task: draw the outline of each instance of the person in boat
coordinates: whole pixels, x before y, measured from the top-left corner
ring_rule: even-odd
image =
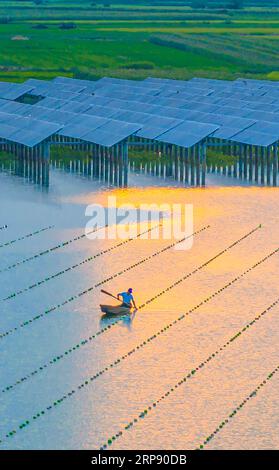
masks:
[[[132,294],[133,290],[134,289],[130,288],[125,292],[119,293],[117,296],[118,300],[122,301],[122,306],[126,306],[128,305],[131,309],[132,307],[133,306],[136,310],[137,308],[134,299],[133,295]]]

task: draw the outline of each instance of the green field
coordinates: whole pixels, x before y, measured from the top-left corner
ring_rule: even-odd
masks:
[[[21,81],[29,77],[48,78],[61,74],[70,76],[93,79],[103,76],[116,76],[140,79],[151,75],[153,76],[186,79],[196,76],[232,79],[241,76],[260,78],[279,79],[279,8],[275,7],[277,1],[247,0],[245,8],[233,9],[224,7],[225,2],[209,2],[209,8],[196,9],[191,2],[155,2],[101,2],[50,0],[45,0],[40,5],[34,2],[1,0],[0,5],[0,80]]]

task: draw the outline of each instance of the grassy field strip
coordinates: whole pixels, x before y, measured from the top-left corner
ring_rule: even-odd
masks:
[[[118,323],[121,319],[121,317],[111,324],[96,332],[87,338],[82,340],[65,351],[54,357],[49,361],[26,375],[17,380],[14,384],[9,385],[2,389],[2,393],[6,392],[12,389],[16,386],[33,377],[50,366],[50,365],[54,365],[74,352],[79,350],[82,347],[88,344],[93,340]],[[212,295],[202,302],[185,314],[179,317],[169,324],[164,326],[159,332],[144,341],[141,346],[154,339],[161,333],[166,331],[178,322],[183,320],[191,313],[205,303],[212,299],[216,295]],[[195,270],[187,275],[188,278],[194,273],[201,270],[205,266],[206,266],[226,252],[241,241],[245,239],[258,229],[254,229],[254,230],[235,242],[223,251],[219,253],[213,258],[201,265]],[[138,308],[141,309],[152,302],[157,298],[170,290],[180,282],[176,282],[154,297],[148,300]],[[115,360],[115,365],[119,363],[123,358]],[[132,354],[131,350],[124,358],[125,359]],[[160,254],[162,251],[166,251],[167,247],[156,253]],[[139,347],[132,349],[134,353]],[[222,292],[224,290],[219,290],[218,294]],[[228,283],[227,287],[232,284]],[[152,258],[155,255],[151,255]],[[201,230],[207,229],[205,228]]]
[[[22,236],[18,238],[5,242],[0,245],[0,248],[6,247],[16,243],[17,242],[25,239],[30,238],[48,230],[52,229],[54,227],[53,225],[51,226],[45,227],[43,228],[30,233]]]
[[[105,449],[122,436],[124,432],[130,429],[141,419],[146,417],[150,411],[154,410],[160,403],[176,391],[176,389],[190,380],[191,378],[196,377],[196,373],[203,369],[206,364],[209,363],[222,353],[226,349],[249,329],[258,323],[257,322],[271,310],[279,304],[279,299],[277,299],[272,303],[263,311],[246,324],[223,344],[220,346],[197,366],[186,372],[184,376],[181,377],[179,381],[170,388],[159,398],[152,403],[146,406],[135,418],[130,421],[115,434],[109,437],[106,441],[100,448],[101,450]],[[210,436],[204,441],[204,445],[209,442]],[[202,444],[199,448],[203,448]]]
[[[57,408],[62,403],[74,395],[80,390],[89,385],[101,375],[112,368],[108,366],[101,371],[94,375],[89,377],[74,389],[73,389],[61,397],[57,399],[44,409],[34,413],[32,417],[30,417],[19,424],[16,429],[9,430],[6,435],[0,438],[0,443],[12,437],[20,431],[27,427],[36,420],[44,416],[47,412]],[[226,289],[236,282],[241,279],[247,274],[278,252],[279,248],[278,248],[267,255],[224,286],[205,299],[190,310],[163,328],[163,332],[176,324],[201,306],[208,302],[213,298],[221,294]],[[161,397],[157,400],[159,402],[167,397],[179,386],[183,384],[186,380],[194,375],[197,370],[201,369],[205,365],[203,363],[196,367],[195,372],[191,372],[187,374],[186,378],[184,377]],[[110,445],[114,440],[122,435],[122,429],[115,435],[106,442]],[[143,417],[149,412],[146,408],[138,417]],[[207,362],[216,356],[214,352],[212,356]],[[115,365],[119,364],[119,360],[115,361]],[[153,405],[152,403],[148,409],[152,409]],[[126,355],[123,356],[130,356],[131,352]],[[126,426],[131,427],[130,423]],[[142,343],[145,346],[146,341]],[[232,341],[228,341],[229,345]],[[134,424],[134,420],[130,422]]]
[[[161,223],[139,233],[135,236],[127,239],[107,249],[101,251],[87,258],[86,258],[79,262],[43,279],[23,289],[19,290],[0,300],[1,301],[6,301],[14,298],[23,293],[33,289],[40,286],[45,283],[53,279],[55,279],[62,275],[94,260],[101,256],[118,248],[130,242],[139,238],[144,235],[161,226]],[[65,243],[61,245],[65,247]],[[93,232],[97,231],[95,228]],[[45,254],[45,252],[42,253]]]
[[[228,15],[224,18],[218,16],[216,11],[209,17],[203,13],[199,16],[193,15],[185,20],[178,11],[177,17],[172,17],[170,13],[163,17],[158,14],[144,20],[140,13],[125,19],[118,16],[110,17],[107,9],[100,18],[88,17],[78,17],[78,9],[75,18],[42,18],[36,20],[30,16],[25,20],[19,17],[16,21],[0,25],[0,80],[22,81],[31,77],[45,79],[50,79],[57,75],[65,75],[77,78],[97,79],[107,75],[121,78],[136,79],[143,79],[150,75],[160,77],[186,80],[196,76],[203,76],[208,78],[233,79],[240,76],[252,78],[274,78],[270,74],[277,73],[277,42],[279,38],[279,16],[273,12],[261,18],[260,14],[252,16],[244,10]],[[64,29],[61,24],[68,21],[74,22],[73,29]],[[156,40],[155,35],[166,35]]]
[[[236,24],[246,24],[250,25],[252,24],[265,26],[267,24],[279,24],[279,17],[275,20],[235,20],[225,21],[222,19],[214,19],[206,21],[206,25],[211,26],[209,25],[222,24],[228,26],[226,27]],[[74,21],[75,23],[80,24],[109,24],[122,24],[133,23],[133,25],[149,23],[149,21],[145,19],[137,19],[133,21],[129,20],[124,20],[118,19],[112,20],[100,19],[87,19],[81,20],[79,19]],[[171,24],[185,26],[185,24],[197,24],[197,28],[205,24],[204,20],[193,19],[187,20],[171,19],[167,19],[162,21],[162,19],[153,19],[151,23]],[[47,24],[60,24],[61,20],[56,19],[42,20],[39,21],[32,19],[26,20],[23,22],[29,24],[34,24],[46,21]],[[67,20],[68,22],[72,22],[71,20]]]
[[[241,34],[262,33],[262,32],[272,34],[276,28],[265,27],[257,28],[253,27],[243,28],[235,27],[237,28],[229,27],[221,28],[211,27],[201,27],[197,26],[197,28],[190,27],[188,28],[183,27],[179,28],[179,32],[190,34],[197,33],[203,34],[212,33],[219,33],[223,34],[230,33],[234,34],[238,33]],[[133,28],[131,27],[117,27],[113,28],[109,27],[108,28],[100,27],[96,27],[96,31],[100,31],[104,32],[107,31],[114,32],[112,31],[123,32],[140,32],[151,33],[159,31],[162,32],[170,32],[174,33],[177,32],[177,28],[167,27],[160,27],[156,28],[154,27],[150,28],[138,27]]]

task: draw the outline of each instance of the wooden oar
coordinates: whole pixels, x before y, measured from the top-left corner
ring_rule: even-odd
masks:
[[[119,299],[117,297],[110,293],[102,289],[101,288],[101,292],[119,301]],[[128,304],[124,302],[123,301],[123,305],[128,306],[126,307],[130,308],[132,307]]]

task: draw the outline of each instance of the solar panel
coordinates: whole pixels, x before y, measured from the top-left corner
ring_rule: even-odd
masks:
[[[3,99],[0,98],[0,109],[2,105],[3,107],[6,103],[7,105],[7,101]]]
[[[48,90],[46,96],[63,100],[70,100],[78,96],[78,93],[73,92],[62,89],[60,90],[59,88],[55,87],[55,89],[52,89]]]
[[[215,111],[216,114],[221,114],[230,116],[243,117],[247,117],[248,113],[249,115],[251,111],[251,109],[247,108],[236,108],[223,106],[219,106]]]
[[[12,114],[4,113],[1,111],[0,112],[0,123],[7,124],[12,124],[16,118],[16,115]]]
[[[92,100],[93,104],[94,103],[93,99],[95,98],[92,96],[94,95],[83,92],[78,94],[77,95],[77,96],[72,97],[70,101],[73,102],[86,103],[91,100]]]
[[[96,95],[111,96],[115,96],[123,94],[126,95],[130,96],[143,95],[150,95],[154,96],[159,93],[160,89],[161,88],[153,88],[138,86],[135,85],[137,84],[127,86],[125,85],[119,84],[117,85],[113,84],[109,84],[107,85],[103,85],[105,86],[99,88],[95,91]]]
[[[40,80],[42,81],[38,80],[33,82],[32,90],[32,94],[38,96],[52,96],[56,97],[59,93],[62,97],[65,92],[69,97],[69,93],[75,95],[81,92],[87,88],[83,85],[78,84],[60,83],[56,83]]]
[[[228,86],[233,83],[225,80],[219,79],[215,79],[199,77],[194,77],[188,81],[191,83],[195,83],[208,84],[213,84],[216,86]]]
[[[152,105],[148,105],[148,107],[142,107],[142,112],[148,112],[148,114],[156,115],[161,116],[166,116],[167,113],[169,108],[164,107],[162,106]]]
[[[149,120],[151,116],[149,114],[133,111],[129,111],[119,110],[114,112],[113,120],[114,119],[120,121],[128,122],[133,123],[142,124]]]
[[[219,99],[217,104],[215,105],[221,105],[226,107],[235,108],[242,108],[249,107],[247,101],[238,99],[236,99],[229,97],[231,98],[227,98]]]
[[[94,116],[82,115],[78,115],[66,126],[60,130],[59,134],[65,136],[75,138],[82,139],[85,134],[98,128],[110,121],[105,118]]]
[[[257,132],[261,132],[267,134],[276,135],[277,133],[278,137],[278,141],[279,139],[279,123],[274,123],[263,121],[257,121],[253,126],[252,130]]]
[[[26,81],[25,84],[28,84],[33,87],[33,90],[45,90],[52,89],[54,88],[54,84],[50,81],[46,80],[41,80],[31,79],[30,81]]]
[[[254,124],[256,120],[239,117],[225,115],[219,114],[209,114],[205,115],[205,113],[202,118],[202,122],[205,122],[217,124],[221,126],[236,128],[241,128],[243,129],[249,127]]]
[[[279,123],[279,113],[267,112],[261,112],[260,115],[261,120],[269,122],[278,123]],[[251,111],[251,113],[247,114],[247,118],[253,118],[257,116],[257,112],[256,114],[255,111]]]
[[[109,104],[112,99],[112,98],[101,96],[95,96],[95,95],[91,98],[90,99],[90,103],[93,105],[105,106]]]
[[[38,134],[29,130],[27,131],[23,129],[17,129],[10,137],[10,139],[14,142],[30,147],[34,147],[36,145],[40,143],[44,140],[50,135],[46,134]]]
[[[187,110],[179,108],[163,107],[164,111],[160,114],[163,116],[184,120],[190,119],[188,118],[189,112],[189,110]]]
[[[16,128],[12,126],[7,124],[2,124],[1,122],[0,131],[0,138],[7,139],[9,139],[13,134],[16,130]]]
[[[10,88],[11,90],[12,84],[12,83],[0,81],[0,93],[8,91]]]
[[[206,124],[189,121],[184,121],[183,123],[173,129],[166,132],[156,138],[156,140],[167,143],[176,145],[187,148],[191,147],[210,135],[219,128],[218,126],[210,124]]]
[[[244,129],[238,128],[228,127],[222,126],[221,128],[216,131],[212,134],[212,137],[217,138],[223,140],[229,140],[234,136],[243,130]]]
[[[60,76],[53,78],[51,82],[49,83],[54,83],[71,84],[79,84],[92,83],[91,81],[87,80],[73,78],[71,77]]]
[[[187,146],[199,139],[203,139],[204,134],[209,128],[203,126],[214,126],[210,135],[227,141],[236,136],[257,145],[271,145],[265,143],[279,137],[279,82],[271,82],[267,80],[250,80],[242,79],[230,82],[223,80],[196,78],[189,81],[151,78],[141,81],[105,77],[97,81],[74,79],[67,77],[57,77],[51,81],[29,79],[23,84],[0,82],[0,123],[6,127],[6,136],[10,127],[17,130],[17,139],[22,139],[30,145],[42,137],[41,132],[52,131],[52,125],[65,128],[66,135],[79,138],[85,133],[97,139],[99,144],[109,146],[121,141],[129,135],[135,134],[150,139],[159,139],[160,135],[183,143]],[[43,100],[33,106],[13,101],[27,92],[37,96],[46,96]],[[25,135],[19,132],[27,131]]]
[[[30,131],[37,134],[48,134],[50,135],[58,131],[61,127],[61,125],[56,124],[56,123],[38,120],[28,117],[24,117],[26,118],[22,118],[16,122],[16,127],[23,130]]]
[[[187,98],[179,98],[178,95],[174,95],[178,97],[172,98],[174,97],[159,97],[153,100],[154,104],[156,102],[157,105],[171,107],[179,108],[184,106],[187,102]],[[189,95],[189,100],[191,97],[191,95]]]
[[[22,115],[27,114],[30,110],[30,105],[29,105],[22,103],[10,101],[6,101],[6,104],[2,104],[1,107],[1,112],[3,112],[11,114],[18,114]]]
[[[52,109],[59,109],[65,102],[65,101],[54,98],[46,97],[41,100],[35,105],[33,105],[33,107],[37,107],[35,106],[42,107]]]
[[[108,77],[104,77],[100,79],[99,79],[97,83],[102,86],[107,85],[117,85],[121,87],[141,88],[142,89],[154,88],[158,89],[158,86],[153,87],[155,86],[151,83],[147,83],[149,82],[145,80],[143,81],[139,81],[133,80],[123,79]]]
[[[87,111],[90,107],[91,106],[89,102],[85,103],[81,103],[77,102],[67,101],[61,106],[60,106],[59,110],[64,111],[68,111],[76,113],[83,113]]]
[[[50,84],[52,82],[46,81],[48,80],[43,80],[39,79],[29,78],[24,82],[24,86],[25,85],[33,87],[41,86]]]
[[[277,100],[279,96],[279,85],[277,88],[273,87],[269,88],[265,88],[265,95],[263,96],[268,97],[276,97]]]
[[[253,110],[255,111],[253,112],[261,112],[260,116],[262,113],[263,112],[275,112],[279,110],[279,106],[275,104],[268,104],[257,102],[250,102],[246,101],[245,103],[245,107],[250,109]]]
[[[33,86],[33,87],[30,93],[31,95],[36,96],[47,96],[49,89],[50,91],[53,87],[53,85],[49,82],[45,82],[41,81],[42,83]]]
[[[24,117],[11,116],[7,115],[6,118],[6,123],[1,123],[0,130],[0,137],[27,146],[32,147],[40,143],[58,131],[62,127],[58,125],[53,123],[48,123]],[[7,124],[7,122],[11,122],[14,124]],[[3,115],[1,115],[1,119],[3,119]]]
[[[95,105],[94,106],[90,106],[90,107],[86,112],[85,114],[92,116],[96,116],[108,118],[111,118],[118,113],[118,110],[114,108],[108,108],[103,106]]]
[[[117,99],[110,99],[110,101],[105,105],[109,107],[109,108],[126,110],[139,110],[137,111],[142,112],[144,111],[141,111],[146,109],[146,104],[144,103],[137,103],[133,101],[129,101]]]
[[[35,116],[34,115],[31,117],[37,117],[41,120],[44,121],[53,122],[58,124],[65,125],[74,119],[77,115],[77,114],[66,111],[54,110],[43,108],[41,108],[41,112]]]
[[[8,114],[15,114],[19,116],[25,115],[29,115],[31,110],[32,110],[32,106],[30,105],[25,104],[24,106],[17,106],[19,103],[10,102],[6,100],[0,100],[0,112],[4,112]]]
[[[248,88],[252,87],[255,88],[260,88],[264,86],[279,86],[279,82],[277,81],[264,80],[250,79],[242,78],[238,78],[236,81],[237,83],[241,82],[240,83]]]
[[[90,142],[107,147],[110,147],[117,144],[133,134],[140,129],[141,125],[119,122],[121,121],[110,120],[107,124],[93,131],[91,131],[87,134],[83,136],[83,139]]]
[[[103,85],[99,84],[99,81],[93,81],[82,79],[76,79],[68,77],[55,77],[51,82],[52,84],[59,85],[70,86],[68,85],[82,86],[83,88],[82,92],[88,93],[90,94],[96,89]]]
[[[9,100],[15,100],[20,97],[26,94],[32,90],[32,86],[27,86],[23,84],[18,84],[14,83],[5,91],[0,91],[0,97]]]
[[[120,90],[115,90],[117,91],[109,91],[102,96],[107,96],[112,98],[111,99],[125,100],[130,101],[136,101],[137,99],[137,95],[132,93]],[[95,94],[97,96],[101,96],[97,91]],[[144,95],[139,95],[142,96],[146,96]]]
[[[138,131],[136,135],[148,139],[154,139],[164,132],[165,132],[176,127],[184,121],[181,120],[170,118],[159,116],[150,116],[145,122],[142,126],[142,128]]]
[[[259,132],[252,131],[249,127],[249,129],[243,131],[239,133],[234,136],[232,136],[231,140],[240,143],[250,145],[260,146],[267,147],[277,142],[278,140],[278,134],[276,135],[267,134]]]
[[[157,103],[158,97],[159,95],[155,96],[149,95],[137,95],[136,98],[136,100],[132,100],[141,103],[149,104],[153,104]]]
[[[213,113],[217,111],[218,111],[219,106],[218,105],[210,104],[205,104],[201,102],[195,102],[193,101],[183,106],[183,109],[193,109],[196,111],[198,111],[208,113]]]

